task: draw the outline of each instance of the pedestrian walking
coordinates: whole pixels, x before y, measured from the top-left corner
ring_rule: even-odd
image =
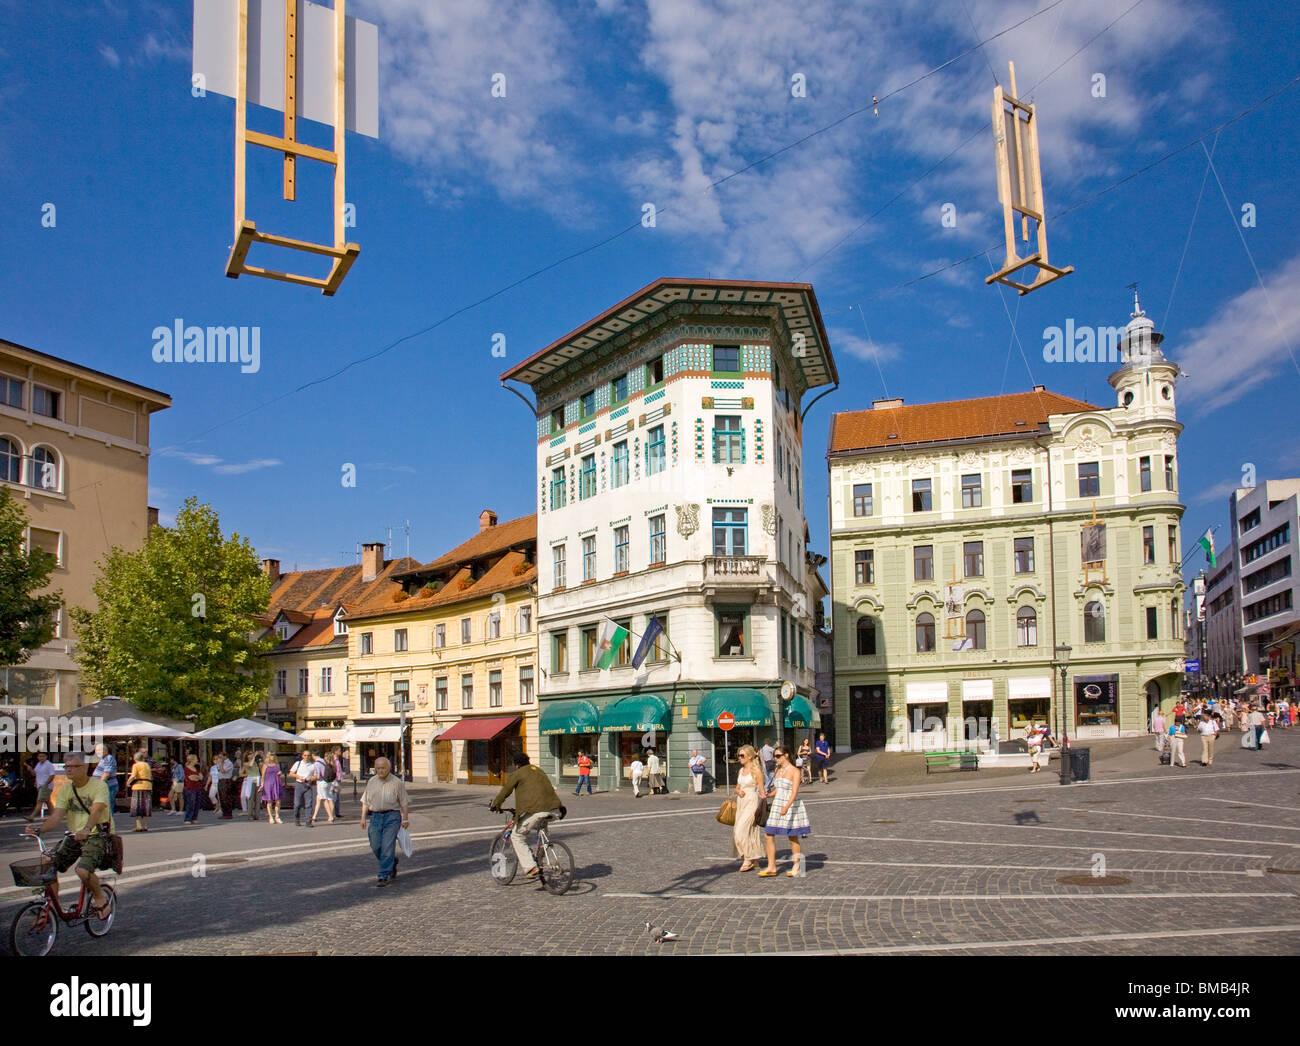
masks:
[[[797,751],[796,764],[800,771],[801,783],[812,783],[812,746],[809,738],[806,735],[800,743]]]
[[[268,754],[264,759],[262,771],[261,790],[261,796],[266,808],[268,823],[283,823],[280,814],[280,810],[283,791],[283,784],[280,769],[277,761],[274,756]]]
[[[789,838],[792,851],[793,867],[786,873],[788,877],[802,877],[806,874],[800,838],[810,834],[810,826],[804,803],[798,798],[799,776],[784,745],[773,748],[775,765],[773,786],[766,795],[771,802],[765,828],[767,867],[758,874],[765,877],[777,875],[775,844],[777,835]]]
[[[409,804],[404,782],[391,773],[391,761],[381,756],[374,763],[375,772],[368,782],[362,798],[361,828],[367,832],[371,848],[379,864],[377,887],[385,887],[397,874],[396,842],[399,828],[409,828],[408,808]]]
[[[335,823],[333,796],[333,784],[334,766],[317,753],[314,760],[316,776],[316,799],[309,826],[313,825],[319,815],[323,803],[329,824]]]
[[[574,794],[579,797],[585,784],[588,795],[592,795],[591,779],[592,759],[580,750],[577,758],[578,776],[578,783]]]
[[[770,790],[775,770],[774,750],[772,738],[768,738],[759,753],[760,758],[765,775],[765,790]]]
[[[1177,763],[1185,768],[1187,764],[1184,749],[1186,734],[1186,723],[1177,719],[1168,728],[1171,746],[1171,754],[1170,763],[1171,767]]]
[[[1158,753],[1163,753],[1168,742],[1167,723],[1164,714],[1158,706],[1152,713],[1150,729],[1155,736],[1155,748]]]
[[[30,815],[25,818],[27,822],[33,822],[37,816],[42,814],[43,808],[50,804],[51,794],[51,781],[56,773],[55,767],[45,752],[38,752],[35,757],[35,762],[33,770],[37,792],[36,802]]]
[[[343,781],[345,774],[345,770],[340,747],[335,747],[329,755],[328,762],[334,767],[334,777],[331,783],[331,792],[334,808],[335,821],[342,820],[341,802]]]
[[[171,784],[168,795],[169,816],[183,814],[185,770],[184,764],[174,759],[169,759],[169,775]]]
[[[708,761],[697,750],[693,750],[688,764],[692,777],[693,791],[697,794],[702,794],[702,790]]]
[[[655,795],[668,792],[664,785],[660,762],[655,749],[651,748],[648,753],[646,770],[648,774],[651,788],[651,794]]]
[[[207,776],[208,784],[207,790],[208,796],[214,810],[219,809],[219,793],[220,763],[224,753],[219,751],[213,754],[213,761],[209,767]]]
[[[742,858],[738,871],[745,872],[753,870],[765,855],[764,831],[759,809],[763,804],[763,774],[757,754],[752,745],[745,745],[737,752],[741,766],[736,783],[736,812],[733,830],[733,857]]]
[[[639,754],[635,754],[630,765],[630,769],[634,798],[640,798],[640,785],[643,777],[644,767]]]
[[[1201,766],[1206,767],[1212,765],[1214,752],[1214,744],[1217,734],[1217,725],[1207,712],[1202,716],[1197,728],[1201,738],[1202,747],[1201,756]]]
[[[187,756],[184,771],[184,824],[196,824],[201,804],[201,797],[203,789],[203,776],[199,768],[199,759],[197,754],[192,753]]]
[[[225,753],[219,753],[218,764],[218,796],[221,808],[221,819],[233,819],[233,811],[236,799],[236,786],[234,780],[236,768],[234,763]]]
[[[146,823],[151,814],[152,798],[152,771],[147,758],[147,751],[141,750],[135,753],[135,758],[128,776],[127,785],[130,792],[130,815],[135,818],[134,832],[148,832]]]
[[[103,781],[106,786],[109,796],[108,810],[111,817],[115,809],[116,799],[119,789],[119,783],[117,777],[117,763],[112,751],[103,743],[95,745],[94,752],[99,758],[93,776]]]
[[[818,741],[815,746],[816,767],[822,783],[828,785],[828,766],[830,755],[830,746],[824,733],[820,733]]]
[[[305,750],[290,769],[289,777],[294,783],[294,816],[296,825],[311,827],[311,818],[314,808],[316,792],[315,782],[317,777],[313,753],[309,750]]]
[[[1025,740],[1031,757],[1031,774],[1039,772],[1042,764],[1047,761],[1042,759],[1045,736],[1045,731],[1041,731],[1037,725],[1031,721],[1027,724]]]

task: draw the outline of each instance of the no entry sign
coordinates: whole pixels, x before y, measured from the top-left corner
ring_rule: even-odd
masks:
[[[728,732],[735,726],[735,718],[733,714],[729,712],[723,712],[718,715],[717,721],[718,728],[724,732]]]

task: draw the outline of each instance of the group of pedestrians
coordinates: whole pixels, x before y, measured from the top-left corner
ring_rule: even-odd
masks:
[[[776,841],[778,837],[788,838],[792,850],[793,866],[785,873],[789,877],[804,877],[805,863],[801,840],[810,834],[810,825],[804,804],[798,796],[802,775],[786,745],[771,745],[770,740],[763,750],[772,752],[770,777],[761,753],[751,745],[743,745],[738,754],[741,765],[735,792],[736,805],[733,832],[733,856],[741,859],[740,872],[753,871],[765,858],[765,866],[757,873],[761,877],[772,877],[778,874],[776,863]]]
[[[1220,734],[1229,729],[1241,729],[1241,747],[1257,751],[1270,742],[1266,728],[1272,724],[1285,724],[1288,729],[1293,710],[1285,699],[1278,704],[1286,706],[1280,709],[1270,705],[1271,713],[1259,705],[1246,701],[1220,703],[1216,700],[1204,701],[1190,708],[1181,697],[1167,715],[1159,707],[1153,711],[1150,728],[1161,763],[1183,767],[1187,767],[1186,740],[1193,729],[1201,738],[1200,764],[1204,767],[1212,766],[1216,742]]]

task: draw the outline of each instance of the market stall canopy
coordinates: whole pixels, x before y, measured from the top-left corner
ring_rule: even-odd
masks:
[[[806,697],[796,694],[790,701],[785,713],[784,724],[786,728],[816,728],[821,726],[820,714]]]
[[[491,740],[520,721],[520,716],[476,717],[463,718],[436,737],[437,740]]]
[[[638,694],[621,697],[600,712],[600,732],[644,732],[652,730],[668,732],[670,725],[670,708],[668,702],[659,694]]]
[[[592,701],[578,699],[546,703],[539,719],[539,736],[571,735],[576,734],[594,734],[600,731],[598,710]]]
[[[307,744],[306,739],[296,734],[285,731],[266,723],[246,718],[241,718],[197,732],[193,737],[203,740],[259,740],[279,742],[290,744]]]
[[[699,706],[697,724],[700,729],[716,729],[718,714],[729,711],[735,718],[734,726],[747,727],[772,726],[775,720],[765,696],[758,690],[747,688],[721,688],[710,691]]]
[[[115,738],[191,739],[195,739],[197,735],[148,721],[130,718],[122,718],[104,722],[100,728],[88,724],[77,732],[77,736],[93,736]]]
[[[133,719],[171,728],[180,731],[189,731],[194,724],[185,720],[172,718],[145,712],[132,702],[121,697],[107,696],[99,701],[72,710],[67,714],[85,717],[99,717],[107,721],[123,719]]]

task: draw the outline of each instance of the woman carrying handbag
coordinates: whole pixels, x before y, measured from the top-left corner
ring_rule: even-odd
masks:
[[[764,840],[763,825],[766,818],[766,802],[763,796],[763,774],[757,753],[751,745],[745,745],[739,751],[738,755],[741,765],[735,793],[735,812],[733,832],[733,856],[744,860],[738,870],[744,872],[754,870],[764,855]]]

